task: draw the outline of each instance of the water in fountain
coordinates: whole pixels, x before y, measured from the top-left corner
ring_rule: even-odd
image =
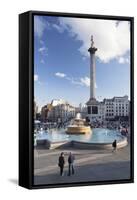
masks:
[[[37,136],[37,140],[42,140],[47,139],[52,142],[57,142],[66,140],[67,141],[75,141],[91,143],[112,143],[115,139],[119,142],[120,141],[125,137],[121,136],[120,132],[113,130],[106,129],[100,128],[94,128],[94,130],[93,128],[89,134],[70,134],[68,135],[64,129],[57,130],[53,130],[53,132],[51,132],[49,131],[42,134],[38,134]],[[107,131],[107,135],[106,133]]]

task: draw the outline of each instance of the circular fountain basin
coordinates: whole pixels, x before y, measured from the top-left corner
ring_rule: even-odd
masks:
[[[112,143],[116,138],[117,142],[117,148],[121,148],[127,145],[127,139],[126,137],[121,135],[118,131],[101,128],[95,128],[91,130],[89,131],[91,132],[84,134],[67,134],[65,129],[53,129],[49,131],[41,131],[41,132],[37,134],[36,139],[37,137],[37,144],[48,144],[49,148],[56,148],[64,144],[68,144],[78,148],[88,148],[108,149],[112,148]]]

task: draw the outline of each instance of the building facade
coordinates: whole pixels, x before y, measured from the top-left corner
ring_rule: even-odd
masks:
[[[48,111],[49,113],[52,108],[52,105],[50,104],[48,104],[44,106],[41,108],[41,121],[43,122],[47,122],[48,118]]]
[[[97,121],[95,120],[99,121],[103,121],[105,118],[105,106],[103,102],[95,101],[93,102],[92,100],[92,104],[89,102],[87,102],[87,116],[90,120],[91,121]]]
[[[105,107],[105,118],[108,119],[113,119],[121,117],[128,117],[129,115],[129,111],[130,103],[128,99],[128,96],[126,95],[122,97],[114,97],[111,99],[104,99],[104,102],[103,100]]]
[[[116,119],[129,117],[130,111],[130,102],[127,95],[126,95],[122,97],[116,97],[105,99],[101,102],[96,102],[95,104],[95,108],[94,108],[92,103],[92,109],[94,109],[95,110],[91,110],[91,106],[89,106],[89,108],[87,104],[87,109],[88,110],[87,115],[91,121],[96,121],[96,120],[100,121],[107,120],[116,120]]]
[[[74,107],[67,102],[62,100],[55,100],[54,102],[54,100],[51,102],[52,108],[48,113],[48,120],[55,122],[63,122],[67,121],[67,120],[75,117],[75,107]]]

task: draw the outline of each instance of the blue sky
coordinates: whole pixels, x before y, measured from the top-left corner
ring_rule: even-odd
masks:
[[[115,21],[109,20],[96,20],[90,19],[88,20],[71,18],[40,16],[35,16],[34,19],[34,93],[36,102],[40,106],[50,103],[52,99],[62,99],[66,100],[71,104],[77,106],[81,103],[86,103],[89,99],[90,90],[89,85],[89,67],[90,63],[89,59],[88,50],[90,46],[90,37],[93,33],[95,45],[98,49],[96,57],[96,99],[101,100],[104,98],[110,98],[114,96],[130,95],[130,62],[129,64],[130,41],[129,22],[121,22],[117,24]],[[102,25],[104,28],[102,31]]]

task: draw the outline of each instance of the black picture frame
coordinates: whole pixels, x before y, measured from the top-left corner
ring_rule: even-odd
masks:
[[[47,188],[62,187],[66,187],[94,185],[116,184],[125,183],[134,183],[134,17],[122,16],[109,16],[105,15],[83,14],[67,13],[53,12],[33,11],[29,11],[19,15],[19,185],[26,188],[31,189]],[[33,123],[34,103],[33,99],[34,95],[34,83],[33,79],[34,73],[34,57],[33,53],[34,45],[34,35],[33,31],[34,21],[34,15],[59,16],[66,17],[85,18],[100,19],[125,20],[130,21],[131,25],[131,43],[130,50],[131,48],[130,57],[131,68],[130,71],[130,86],[131,94],[130,92],[131,105],[130,103],[131,109],[130,115],[131,127],[131,142],[130,149],[131,159],[130,163],[131,175],[130,179],[126,180],[105,181],[85,182],[70,183],[42,185],[34,185],[34,165],[33,142]]]

